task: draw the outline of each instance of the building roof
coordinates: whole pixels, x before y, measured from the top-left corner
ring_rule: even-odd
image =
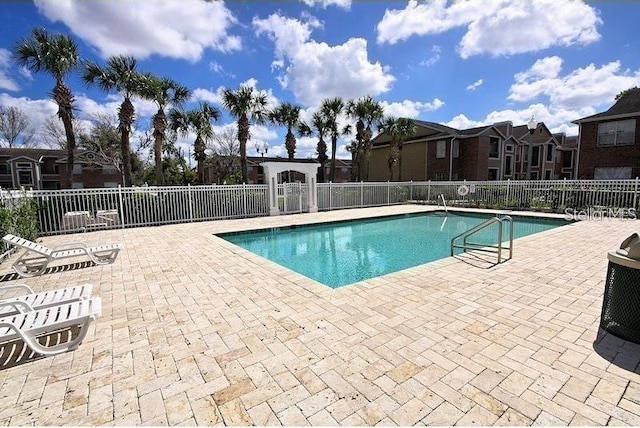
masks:
[[[58,149],[29,148],[20,148],[0,148],[0,156],[4,157],[15,158],[23,157],[32,159],[37,161],[41,156],[48,157],[52,157],[57,159],[60,161],[64,160],[66,163],[66,158],[67,154],[66,150]]]
[[[635,87],[628,90],[621,98],[617,100],[615,104],[606,111],[579,119],[572,122],[578,124],[582,122],[589,122],[607,119],[630,117],[635,116],[640,116],[640,88]]]

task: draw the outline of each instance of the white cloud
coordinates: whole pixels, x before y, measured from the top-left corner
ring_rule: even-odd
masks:
[[[301,0],[309,6],[321,6],[324,10],[329,6],[333,5],[344,9],[349,11],[352,1],[353,0]]]
[[[25,114],[28,120],[30,127],[36,131],[35,145],[39,145],[40,138],[38,138],[45,122],[49,118],[53,116],[57,116],[58,107],[52,100],[46,99],[32,99],[25,97],[16,98],[6,93],[0,93],[0,106],[7,107],[15,107]]]
[[[3,89],[11,91],[17,91],[19,88],[17,83],[6,74],[11,68],[11,52],[6,49],[0,48],[0,89]]]
[[[478,88],[483,84],[483,79],[480,79],[475,82],[471,84],[466,87],[466,90],[470,91],[474,91]]]
[[[316,42],[310,39],[312,29],[322,26],[314,17],[305,17],[305,21],[284,17],[274,13],[266,19],[254,18],[253,23],[257,35],[266,34],[275,44],[275,55],[282,72],[279,78],[282,87],[293,91],[298,101],[306,106],[318,105],[322,99],[337,96],[345,98],[358,98],[365,95],[377,95],[389,91],[392,83],[396,79],[379,62],[373,63],[368,60],[367,41],[361,38],[352,38],[343,44],[334,46]]]
[[[635,71],[623,70],[619,61],[614,61],[599,67],[593,64],[574,70],[562,76],[562,59],[556,56],[538,59],[529,69],[514,76],[515,82],[511,85],[508,99],[519,102],[532,100],[540,96],[547,97],[551,105],[558,107],[575,108],[587,106],[611,105],[619,92],[634,86],[640,86],[640,69]]]
[[[193,91],[190,100],[192,102],[206,101],[213,104],[222,105],[223,96],[223,92],[226,88],[224,86],[220,86],[215,91],[209,90],[211,89],[197,88]],[[274,95],[272,89],[262,90],[257,87],[258,82],[255,78],[251,78],[239,84],[239,86],[247,86],[251,87],[256,91],[266,96],[267,102],[267,108],[275,108],[279,103],[278,99]]]
[[[440,59],[441,47],[438,45],[434,45],[431,50],[432,54],[432,56],[431,56],[425,60],[421,61],[420,65],[424,66],[429,67],[437,63]]]
[[[385,101],[380,102],[384,110],[384,114],[388,116],[411,118],[415,118],[419,116],[421,112],[425,112],[434,111],[440,109],[445,103],[437,98],[435,98],[430,102],[425,103],[408,100],[404,100],[401,102],[395,102],[389,103]]]
[[[241,38],[228,34],[229,28],[238,21],[221,1],[184,0],[180,1],[164,0],[127,2],[126,6],[119,2],[96,1],[50,0],[34,0],[40,12],[53,21],[61,21],[86,42],[96,48],[103,58],[115,55],[131,55],[143,59],[154,54],[193,61],[200,59],[205,49],[209,48],[223,52],[241,49]]]
[[[580,0],[474,0],[450,2],[446,0],[435,0],[428,2],[421,2],[410,0],[403,10],[386,10],[382,19],[377,26],[377,42],[394,44],[415,35],[439,34],[458,27],[466,27],[466,31],[458,45],[458,52],[462,58],[483,54],[496,56],[538,51],[554,46],[567,46],[575,44],[588,44],[599,40],[600,36],[596,27],[602,23],[597,10]]]

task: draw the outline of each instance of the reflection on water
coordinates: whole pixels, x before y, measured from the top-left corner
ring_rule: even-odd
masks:
[[[486,215],[429,213],[296,227],[271,229],[263,231],[222,235],[224,239],[333,288],[386,274],[450,256],[450,241],[455,236],[486,220]],[[563,220],[518,217],[514,218],[514,238],[520,237],[557,227],[568,223]],[[473,243],[496,245],[498,223],[473,236]]]

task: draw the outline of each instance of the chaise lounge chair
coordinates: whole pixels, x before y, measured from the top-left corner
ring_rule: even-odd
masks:
[[[0,344],[6,346],[6,342],[22,339],[27,347],[38,354],[45,355],[53,355],[77,349],[86,335],[90,323],[101,315],[101,298],[91,298],[26,312],[0,318]],[[77,326],[81,327],[76,336],[72,338],[71,329]],[[44,338],[39,340],[39,336]]]
[[[91,298],[92,285],[88,284],[59,289],[52,290],[36,293],[28,286],[24,284],[14,284],[0,287],[0,317],[4,317],[15,314],[49,307],[79,300],[85,300]]]
[[[62,245],[51,249],[40,244],[7,233],[3,238],[4,242],[26,249],[25,253],[13,263],[14,270],[20,275],[24,277],[30,277],[43,274],[49,263],[57,260],[80,256],[87,256],[93,262],[97,264],[109,264],[114,262],[121,248],[118,244],[112,244],[89,247],[82,243],[75,243]]]

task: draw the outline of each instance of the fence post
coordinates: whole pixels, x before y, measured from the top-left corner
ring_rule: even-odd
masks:
[[[247,217],[248,217],[248,207],[247,196],[246,183],[243,182],[243,204],[244,216]]]
[[[360,182],[361,188],[361,199],[360,206],[361,208],[364,207],[364,186],[363,181]]]
[[[387,206],[391,205],[390,204],[390,184],[388,180],[387,182]]]
[[[124,229],[126,225],[125,226],[124,206],[123,201],[122,188],[120,184],[118,184],[118,191],[119,207],[121,222],[122,229]]]
[[[332,186],[332,182],[330,179],[329,184],[329,211],[333,210],[332,209],[332,203],[333,191]]]
[[[637,205],[637,200],[638,186],[638,182],[639,178],[637,177],[636,176],[635,182],[635,186],[633,202],[633,208],[636,209]]]
[[[431,200],[430,198],[431,182],[431,180],[428,180],[427,185],[428,185],[427,190],[428,188],[427,201],[431,202],[429,201]]]
[[[563,182],[562,189],[561,206],[565,207],[565,210],[567,207],[565,206],[565,202],[566,196],[565,197],[566,188],[566,181],[567,181],[566,177],[564,177]]]
[[[410,181],[410,185],[409,187],[410,191],[409,200],[412,201],[413,201],[413,180]]]
[[[189,183],[187,184],[188,188],[188,192],[189,212],[189,219],[191,223],[193,220],[193,205],[192,201],[191,184]]]

